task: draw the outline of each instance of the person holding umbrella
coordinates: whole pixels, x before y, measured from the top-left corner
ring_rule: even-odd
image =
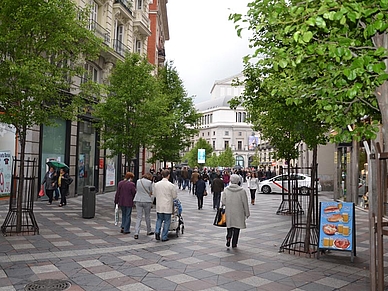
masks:
[[[69,190],[69,186],[72,182],[73,180],[65,170],[65,168],[60,168],[60,174],[58,178],[58,187],[60,191],[61,195],[61,200],[59,205],[57,206],[61,207],[67,204],[66,197],[67,195],[68,197]]]
[[[49,170],[46,173],[41,184],[42,190],[44,186],[46,194],[48,197],[49,198],[48,205],[51,205],[53,200],[53,193],[57,187],[57,182],[58,176],[53,166],[50,166]]]

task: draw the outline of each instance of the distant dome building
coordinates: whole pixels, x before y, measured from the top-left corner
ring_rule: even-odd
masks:
[[[260,140],[259,136],[254,133],[250,124],[246,122],[247,113],[242,106],[238,106],[235,110],[230,108],[229,101],[233,98],[242,94],[245,86],[232,86],[233,79],[243,79],[243,74],[239,74],[225,79],[216,81],[211,90],[211,99],[207,101],[196,104],[196,109],[203,115],[199,125],[199,133],[194,140],[194,145],[200,137],[204,139],[213,147],[213,151],[218,155],[228,147],[233,151],[235,158],[235,165],[244,168],[251,167],[252,157],[255,153],[256,148],[259,144]],[[268,153],[263,154],[270,162],[270,150],[268,147]]]

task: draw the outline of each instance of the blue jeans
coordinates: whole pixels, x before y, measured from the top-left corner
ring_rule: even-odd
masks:
[[[121,228],[123,229],[124,233],[126,233],[130,232],[131,218],[132,207],[121,206],[122,216],[122,221]]]
[[[160,234],[163,221],[164,221],[163,230],[161,237],[162,240],[166,240],[168,237],[168,233],[171,221],[171,214],[163,213],[157,213],[157,219],[155,228],[155,232],[156,234]]]
[[[189,179],[183,179],[183,189],[184,191],[187,186],[190,190],[190,183]]]

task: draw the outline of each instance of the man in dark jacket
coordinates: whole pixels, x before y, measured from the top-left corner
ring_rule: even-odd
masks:
[[[199,174],[198,179],[195,184],[195,193],[197,197],[198,205],[198,210],[202,209],[203,205],[203,200],[204,194],[206,190],[206,185],[202,177],[202,175],[200,175]],[[194,171],[193,176],[194,174],[194,173],[198,173]]]
[[[224,189],[224,183],[217,175],[217,177],[213,179],[211,186],[211,190],[213,194],[213,209],[218,209],[220,205],[221,193]]]

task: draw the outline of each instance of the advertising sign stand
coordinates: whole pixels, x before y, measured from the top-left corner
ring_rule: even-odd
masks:
[[[332,250],[346,252],[350,252],[351,256],[351,262],[353,262],[356,255],[356,239],[355,206],[353,202],[320,202],[319,235],[319,239],[317,259],[319,259],[321,252],[325,252],[327,250]]]

